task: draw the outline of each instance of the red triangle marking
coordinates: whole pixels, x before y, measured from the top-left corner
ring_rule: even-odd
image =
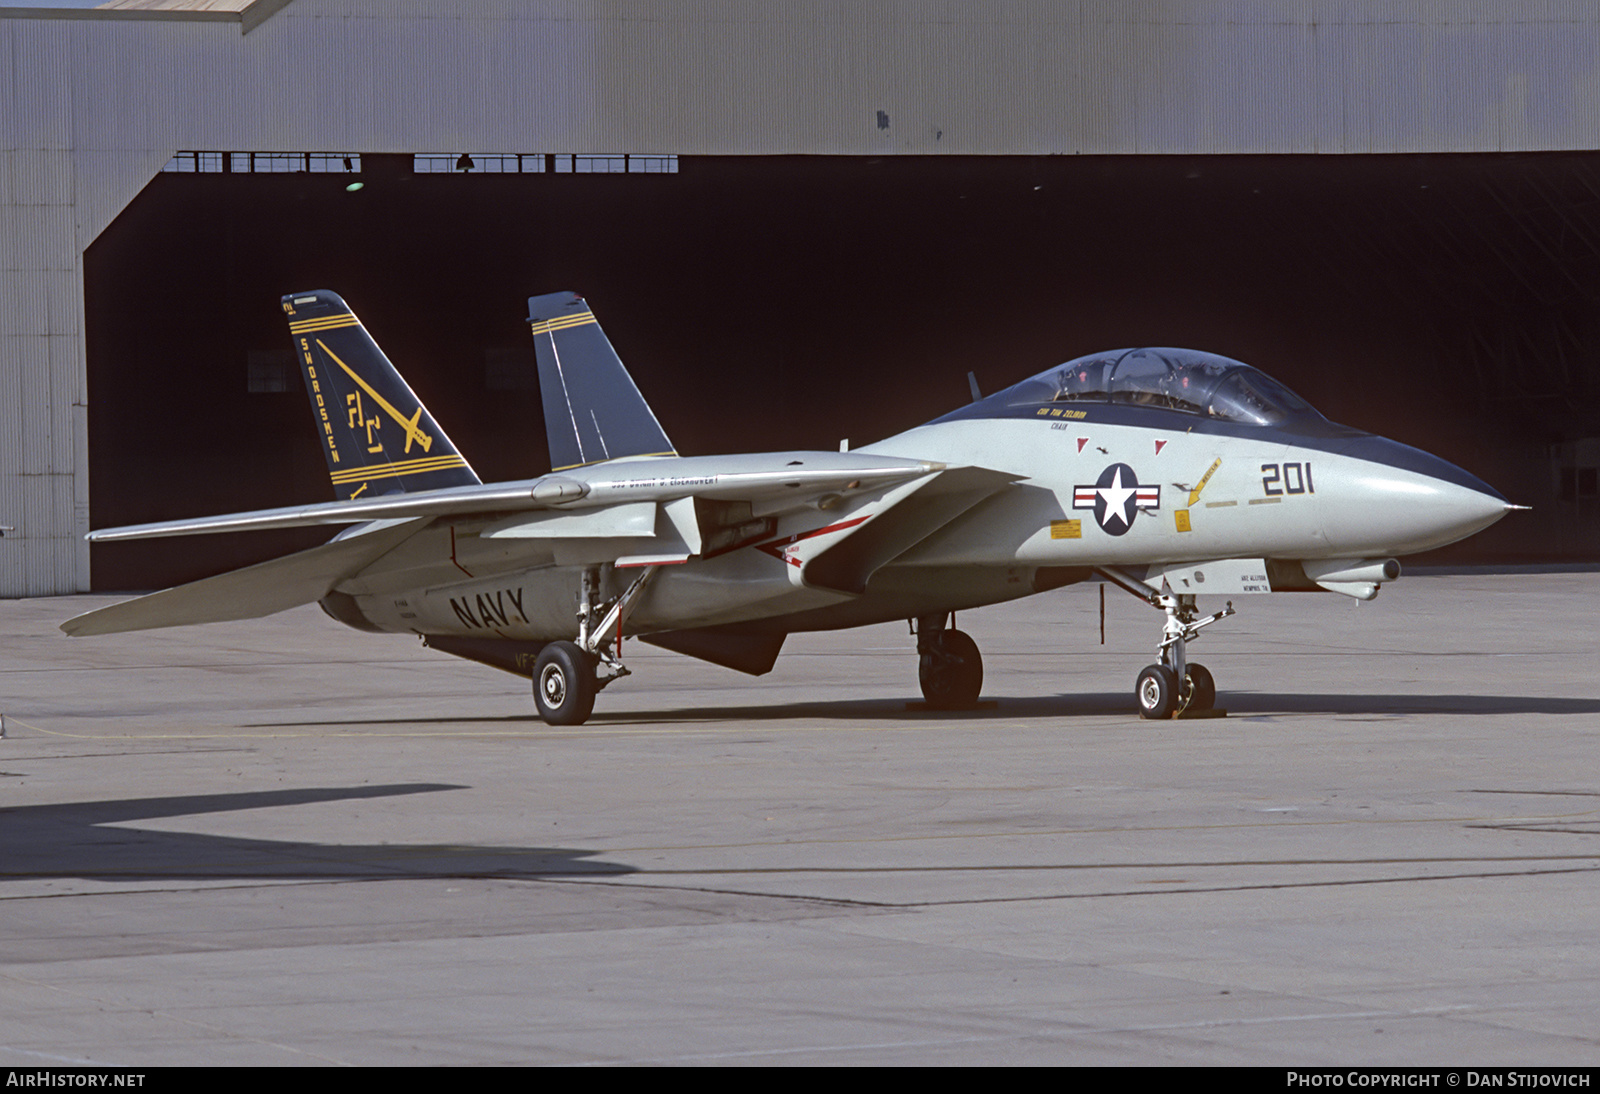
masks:
[[[1159,439],[1155,441],[1155,450],[1158,455],[1167,442],[1168,441]]]
[[[1088,438],[1086,437],[1080,436],[1077,440],[1078,451],[1081,453],[1087,442]]]

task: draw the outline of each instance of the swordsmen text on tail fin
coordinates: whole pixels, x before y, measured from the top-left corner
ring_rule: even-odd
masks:
[[[339,500],[479,484],[480,480],[340,296],[322,289],[282,297],[298,362],[317,423],[332,483]]]

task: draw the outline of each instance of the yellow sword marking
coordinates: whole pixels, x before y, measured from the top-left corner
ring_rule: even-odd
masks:
[[[424,452],[431,449],[432,439],[418,425],[422,411],[420,403],[415,414],[408,420],[333,352],[326,345],[322,340],[317,339],[317,344],[388,414],[397,422],[406,433],[405,452],[409,452],[413,440],[420,444]]]
[[[1222,461],[1219,456],[1189,494],[1188,505],[1192,507],[1198,499],[1202,491],[1212,476],[1219,467]]]

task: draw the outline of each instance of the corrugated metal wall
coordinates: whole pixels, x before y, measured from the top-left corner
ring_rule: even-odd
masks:
[[[0,113],[0,524],[14,527],[0,543],[0,594],[31,595],[84,588],[89,556],[81,538],[88,520],[86,426],[83,386],[82,303],[70,84],[56,67],[72,48],[72,27],[65,23],[34,27],[34,50],[17,50],[11,26],[0,22],[0,85],[5,88]]]
[[[252,150],[662,152],[685,154],[1121,154],[1459,152],[1600,148],[1600,7],[1592,0],[1453,3],[1392,0],[1015,2],[785,0],[298,0],[242,34],[247,23],[63,12],[59,18],[0,17],[0,524],[17,526],[0,544],[0,595],[47,594],[88,588],[82,254],[176,149]]]

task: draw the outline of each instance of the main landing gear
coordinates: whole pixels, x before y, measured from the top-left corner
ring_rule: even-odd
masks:
[[[1187,662],[1185,645],[1197,637],[1202,628],[1236,613],[1230,600],[1224,609],[1209,616],[1198,617],[1194,595],[1163,592],[1118,570],[1106,568],[1097,571],[1119,586],[1165,612],[1166,618],[1158,651],[1160,662],[1146,667],[1138,675],[1135,690],[1140,716],[1146,719],[1164,719],[1190,711],[1206,711],[1215,708],[1216,688],[1213,676],[1203,665]]]
[[[983,678],[982,660],[977,645],[967,633],[948,628],[949,614],[918,617],[914,623],[919,657],[919,681],[925,701],[930,708],[944,710],[971,709],[977,705]]]
[[[576,642],[558,641],[547,644],[537,656],[532,678],[533,697],[541,719],[551,725],[580,725],[591,715],[596,694],[611,682],[630,673],[617,655],[626,614],[646,587],[656,568],[650,565],[619,597],[604,602],[599,596],[601,585],[599,567],[590,567],[583,570],[578,615],[579,634]]]
[[[558,641],[547,644],[537,657],[533,677],[533,692],[539,715],[549,725],[575,725],[583,723],[591,715],[597,691],[603,686],[598,679],[598,658],[570,641]]]

